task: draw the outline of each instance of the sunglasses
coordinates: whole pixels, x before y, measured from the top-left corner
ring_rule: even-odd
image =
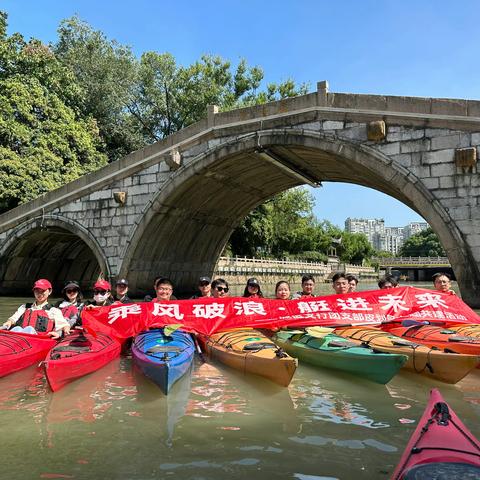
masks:
[[[94,290],[94,294],[102,294],[102,295],[108,292],[106,291],[108,290]]]
[[[68,293],[69,294],[78,292],[78,289],[66,289],[66,293]]]
[[[227,292],[229,291],[229,288],[227,287],[218,286],[216,287],[215,287],[217,291],[222,292],[222,291]]]

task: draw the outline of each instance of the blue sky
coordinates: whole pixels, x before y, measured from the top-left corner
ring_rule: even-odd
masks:
[[[480,16],[480,2],[476,0],[445,1],[441,0],[379,0],[347,1],[301,0],[185,1],[139,0],[133,2],[105,0],[68,1],[64,0],[0,0],[0,8],[9,14],[9,33],[20,32],[27,38],[36,37],[47,43],[56,39],[56,31],[60,20],[76,14],[112,39],[131,46],[136,55],[151,50],[172,52],[179,63],[187,64],[196,60],[204,53],[217,54],[234,62],[244,57],[250,65],[259,65],[264,68],[266,81],[281,81],[289,78],[309,84],[313,92],[318,80],[329,80],[331,91],[342,92],[480,99],[479,75],[480,71],[478,24]],[[401,226],[421,219],[417,214],[399,202],[376,191],[352,185],[325,183],[323,188],[313,191],[316,201],[315,214],[341,226],[347,216],[384,218],[388,226]],[[344,195],[344,205],[339,205],[338,197]]]

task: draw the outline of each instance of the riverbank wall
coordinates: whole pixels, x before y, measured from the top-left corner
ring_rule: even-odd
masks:
[[[309,274],[314,275],[316,282],[325,283],[330,282],[333,275],[338,271],[343,272],[357,276],[361,280],[376,280],[379,276],[373,267],[370,267],[340,263],[335,257],[327,263],[317,262],[284,261],[280,260],[263,259],[242,257],[220,257],[216,265],[214,273],[214,278],[219,277],[224,278],[232,284],[242,285],[246,284],[247,279],[251,277],[255,277],[263,284],[274,284],[280,280],[285,280],[291,283],[300,283],[302,275]]]

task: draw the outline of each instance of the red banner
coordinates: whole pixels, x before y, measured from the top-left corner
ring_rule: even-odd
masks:
[[[384,322],[391,322],[411,319],[445,325],[457,323],[480,323],[478,315],[456,296],[407,286],[393,289],[357,292],[349,294],[302,298],[296,300],[252,299],[240,297],[212,298],[173,301],[161,303],[151,302],[147,303],[119,304],[82,311],[83,324],[89,329],[106,333],[120,339],[129,337],[149,328],[171,324],[181,324],[185,330],[209,335],[218,331],[244,327],[263,328],[274,328],[302,326],[378,325]]]

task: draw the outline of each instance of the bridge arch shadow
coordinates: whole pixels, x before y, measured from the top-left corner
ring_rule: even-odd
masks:
[[[1,284],[0,293],[5,294],[22,292],[27,293],[31,292],[31,280],[35,278],[46,278],[51,280],[56,296],[67,280],[78,280],[83,290],[91,288],[92,283],[102,273],[107,279],[110,275],[110,268],[100,246],[84,227],[73,221],[58,215],[46,215],[34,218],[22,224],[12,231],[2,246],[0,253],[0,274]]]
[[[168,276],[183,290],[191,289],[200,275],[212,274],[217,259],[234,229],[252,209],[280,192],[302,184],[298,178],[269,162],[258,152],[265,148],[272,155],[283,160],[308,177],[319,181],[346,182],[373,188],[397,199],[421,215],[432,227],[439,237],[455,270],[460,287],[478,277],[477,267],[462,236],[447,212],[418,179],[411,172],[370,146],[339,139],[317,131],[286,129],[271,129],[248,133],[219,142],[177,170],[146,207],[142,218],[128,240],[123,254],[120,275],[128,275],[135,289],[143,292],[151,289],[152,280],[157,274]],[[328,205],[325,209],[333,209],[336,205]]]

